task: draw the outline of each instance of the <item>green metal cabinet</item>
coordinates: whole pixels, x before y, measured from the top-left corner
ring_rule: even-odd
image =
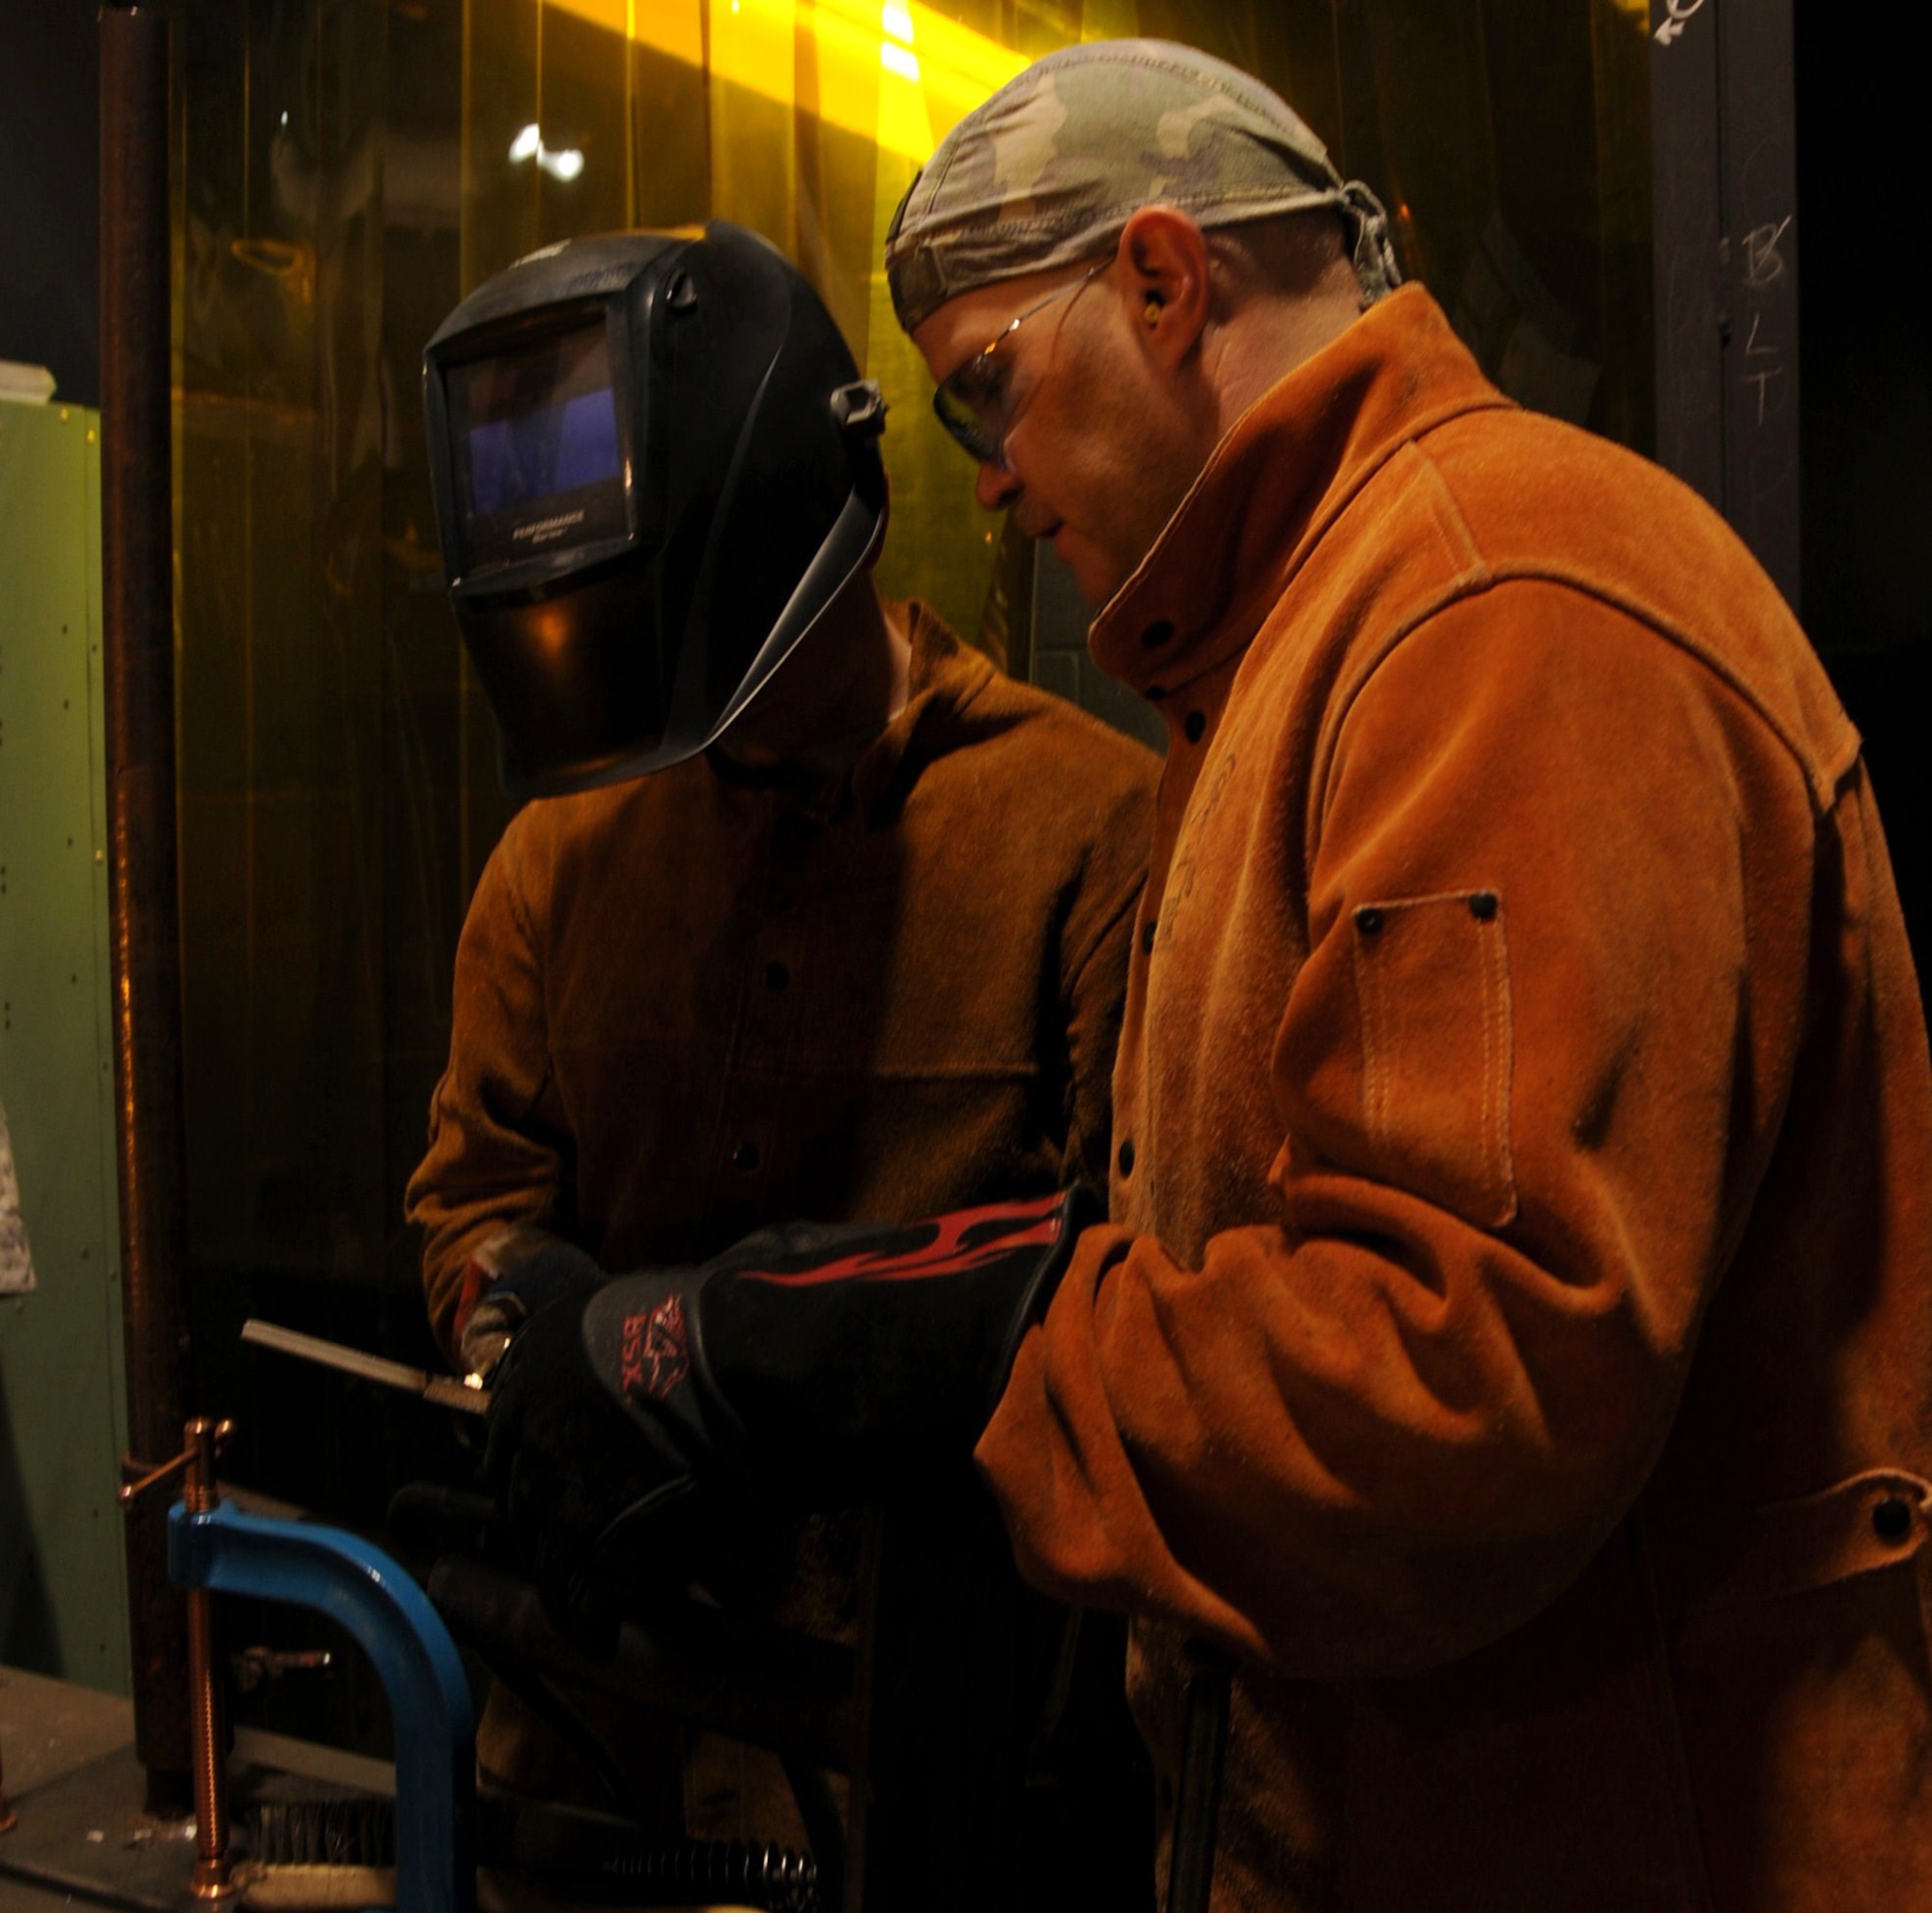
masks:
[[[0,403],[0,1102],[7,1110],[38,1290],[0,1300],[0,1660],[99,1688],[126,1691],[129,1675],[122,1528],[114,1498],[125,1429],[115,1175],[101,697],[99,414],[82,408]]]

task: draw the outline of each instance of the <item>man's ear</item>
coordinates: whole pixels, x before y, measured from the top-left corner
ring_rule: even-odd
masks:
[[[1196,345],[1211,312],[1208,245],[1204,232],[1190,216],[1171,207],[1155,205],[1141,208],[1130,217],[1120,239],[1118,255],[1134,330],[1155,358],[1169,367],[1179,363]]]

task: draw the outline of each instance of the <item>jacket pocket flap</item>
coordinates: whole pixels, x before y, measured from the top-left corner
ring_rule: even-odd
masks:
[[[1368,1138],[1390,1179],[1484,1229],[1502,1229],[1516,1217],[1518,1204],[1512,1151],[1513,1026],[1504,915],[1498,892],[1483,890],[1361,903],[1352,912],[1355,976],[1362,1041],[1362,1119]]]

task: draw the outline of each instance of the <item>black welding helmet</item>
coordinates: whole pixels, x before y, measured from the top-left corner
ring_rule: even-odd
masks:
[[[878,546],[886,486],[877,445],[885,410],[815,293],[779,251],[750,232],[720,221],[702,229],[574,239],[533,253],[471,293],[440,328],[423,356],[430,464],[445,572],[463,636],[498,722],[504,786],[520,797],[582,788],[660,769],[704,750],[727,728]]]

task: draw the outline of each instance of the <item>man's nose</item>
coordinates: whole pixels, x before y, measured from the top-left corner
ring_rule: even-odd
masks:
[[[1011,502],[1021,489],[1021,482],[1010,467],[985,460],[980,465],[976,486],[976,496],[980,506],[989,511],[1002,509]]]

